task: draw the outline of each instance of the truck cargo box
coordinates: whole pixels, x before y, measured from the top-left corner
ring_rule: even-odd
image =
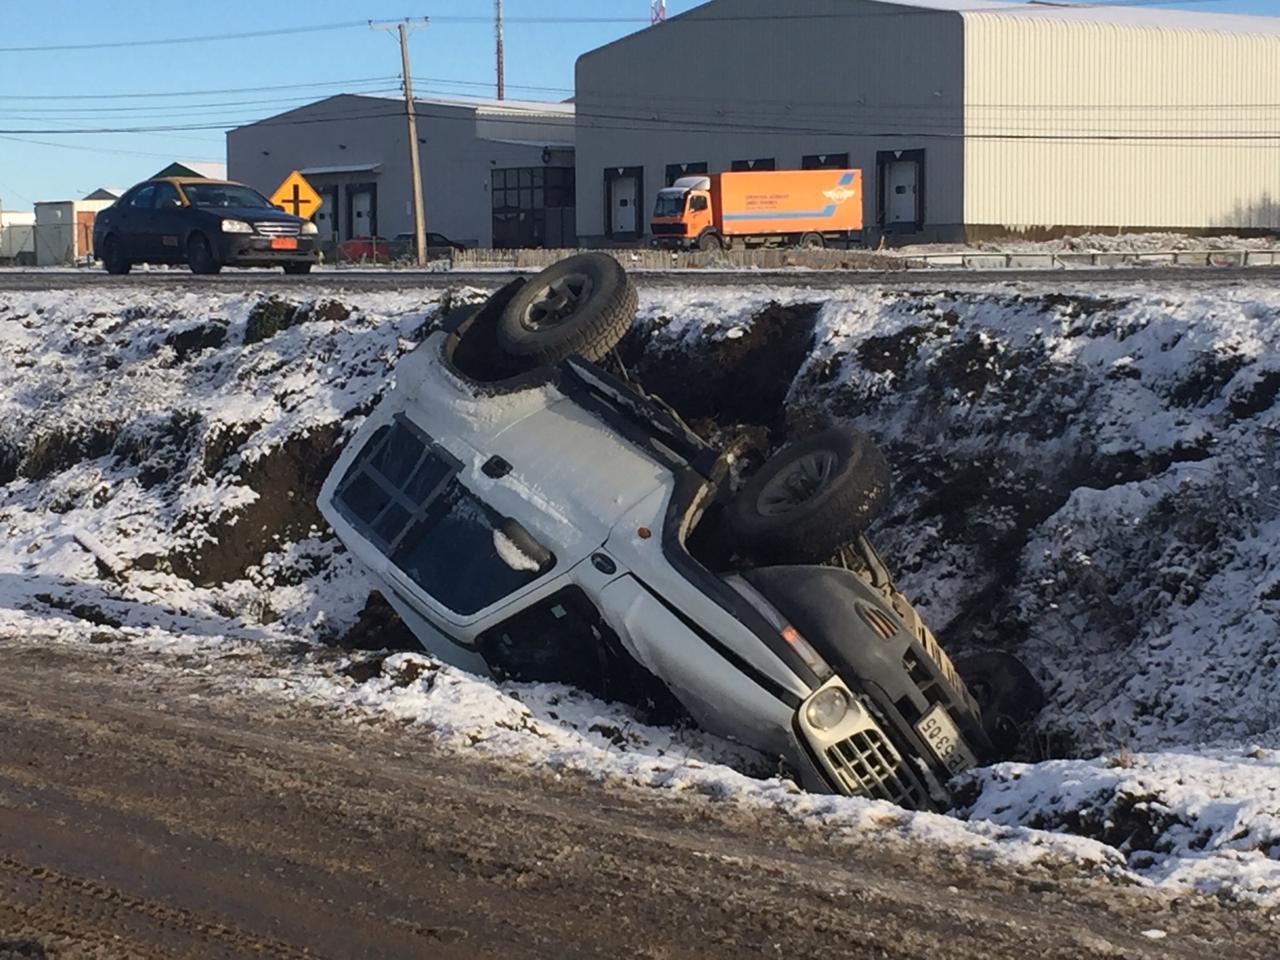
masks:
[[[799,171],[751,171],[722,173],[713,176],[712,193],[718,195],[719,203],[714,205],[716,227],[725,237],[752,234],[802,234],[808,232],[853,231],[862,230],[862,171],[854,169],[819,169]]]

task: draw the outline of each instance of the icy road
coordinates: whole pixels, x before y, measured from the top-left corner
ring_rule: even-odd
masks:
[[[288,670],[288,657],[251,661],[193,657],[162,667],[116,645],[83,648],[4,641],[0,694],[0,956],[30,958],[276,957],[353,958],[681,957],[1000,958],[1274,957],[1275,930],[1264,914],[1199,899],[1191,902],[1090,879],[1051,859],[1014,870],[907,841],[833,842],[827,831],[783,815],[698,796],[664,796],[440,751],[421,729],[351,724],[282,698],[236,692],[233,676]]]

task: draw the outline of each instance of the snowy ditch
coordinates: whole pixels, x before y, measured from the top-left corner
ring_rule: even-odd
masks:
[[[438,317],[440,294],[392,292],[318,298],[309,286],[286,296],[98,290],[0,294],[0,519],[1,627],[11,642],[116,643],[144,662],[210,673],[366,717],[424,724],[448,748],[479,750],[620,783],[701,793],[726,802],[772,804],[858,843],[872,833],[923,837],[978,856],[1017,860],[1054,856],[1131,880],[1275,906],[1280,895],[1280,292],[1244,284],[1210,290],[1119,281],[1104,296],[1057,282],[1052,289],[1023,284],[957,292],[688,287],[642,293],[639,321],[620,352],[634,374],[712,437],[744,429],[765,444],[834,419],[850,419],[879,439],[895,468],[895,502],[873,536],[906,591],[952,651],[978,646],[1015,650],[1043,680],[1051,701],[1021,761],[971,773],[952,817],[908,813],[882,803],[804,795],[758,760],[694,731],[662,729],[564,686],[495,685],[409,652],[372,652],[405,643],[404,629],[368,598],[370,584],[324,527],[313,498],[338,446],[382,392],[395,365]]]

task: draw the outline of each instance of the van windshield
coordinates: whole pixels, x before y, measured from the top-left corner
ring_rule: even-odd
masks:
[[[688,194],[684,192],[674,192],[668,193],[664,191],[659,193],[656,199],[654,217],[671,217],[683,215]]]

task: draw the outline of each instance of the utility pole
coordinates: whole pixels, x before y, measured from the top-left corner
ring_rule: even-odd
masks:
[[[504,33],[503,0],[495,0],[495,28],[496,50],[496,95],[498,100],[503,100],[505,96],[504,61]]]
[[[394,24],[398,31],[402,63],[402,83],[405,101],[409,146],[414,216],[416,262],[420,267],[427,263],[427,252],[422,181],[415,109],[412,91],[412,83],[407,40],[409,30],[415,26],[425,26],[430,18],[407,18]],[[372,29],[389,30],[392,22],[377,22],[370,20],[369,25]]]

